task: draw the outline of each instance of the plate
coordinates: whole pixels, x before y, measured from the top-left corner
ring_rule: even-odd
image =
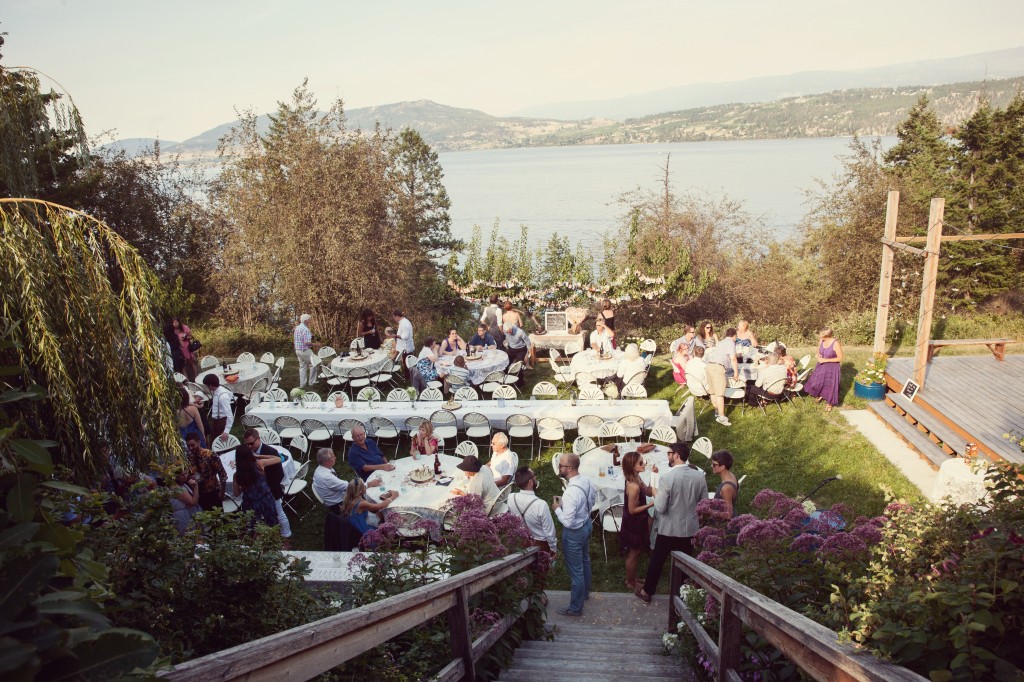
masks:
[[[466,362],[473,362],[478,361],[483,359],[483,356],[468,356],[465,358]]]
[[[451,401],[442,404],[442,408],[446,409],[451,411],[459,409],[462,407],[462,403]]]
[[[414,482],[421,483],[427,482],[432,480],[434,476],[433,472],[425,468],[418,468],[410,472],[409,479]]]

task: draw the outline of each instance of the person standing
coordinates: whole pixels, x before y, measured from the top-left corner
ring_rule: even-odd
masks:
[[[232,427],[234,418],[234,411],[231,405],[231,392],[220,384],[220,378],[212,372],[206,374],[203,378],[203,384],[209,388],[212,394],[209,418],[210,428],[207,434],[207,444],[213,449],[216,440],[221,434],[229,433]]]
[[[589,544],[592,528],[590,513],[596,501],[596,491],[590,480],[579,475],[579,456],[567,452],[559,458],[559,475],[569,481],[562,497],[554,497],[552,507],[563,528],[562,542],[564,559],[571,582],[570,602],[567,608],[556,610],[559,614],[572,617],[582,616],[584,603],[589,597],[592,579]]]
[[[826,327],[821,330],[819,334],[820,341],[817,356],[817,363],[804,387],[804,391],[808,394],[816,397],[815,403],[827,402],[825,412],[830,412],[839,402],[839,390],[841,374],[841,363],[844,357],[841,344],[834,336],[832,329]]]
[[[537,497],[536,492],[539,484],[535,473],[527,465],[517,469],[515,476],[515,484],[521,490],[509,496],[507,508],[509,512],[521,517],[525,524],[535,545],[552,554],[557,551],[557,543],[555,529],[550,509]]]
[[[732,426],[725,414],[725,402],[724,398],[727,385],[727,378],[730,373],[734,376],[739,376],[738,362],[736,357],[735,336],[736,332],[735,328],[729,328],[724,339],[705,352],[704,359],[706,363],[706,374],[709,393],[717,414],[716,421],[725,426]]]
[[[173,318],[171,323],[179,342],[184,363],[183,368],[183,372],[187,377],[189,381],[194,381],[198,373],[198,366],[193,353],[190,347],[193,340],[189,326],[183,323],[177,318]]]
[[[646,469],[646,463],[642,455],[635,451],[627,452],[622,461],[622,470],[625,481],[624,490],[624,501],[619,538],[620,550],[625,556],[626,587],[634,591],[638,586],[636,575],[638,561],[641,553],[648,553],[650,549],[649,509],[655,505],[647,502],[647,498],[656,496],[656,490],[643,482],[639,475]]]
[[[273,446],[263,443],[258,431],[254,428],[247,428],[243,435],[243,445],[249,448],[258,467],[265,476],[267,484],[274,502],[278,524],[281,530],[284,550],[290,549],[290,538],[292,534],[289,520],[283,506],[285,476],[282,456]]]
[[[190,433],[186,439],[186,443],[189,456],[189,461],[196,474],[199,485],[198,494],[198,503],[206,512],[222,506],[223,498],[227,488],[227,475],[219,456],[200,444],[200,437],[198,433]]]
[[[294,328],[293,336],[294,349],[298,360],[299,370],[298,378],[299,382],[299,389],[315,383],[314,368],[311,361],[313,351],[312,334],[307,324],[312,319],[309,314],[303,313],[300,317],[300,323]]]
[[[481,319],[481,323],[486,324],[489,331],[491,331],[496,346],[501,346],[504,339],[502,328],[502,308],[499,302],[499,297],[495,294],[490,296],[488,304],[484,307]]]
[[[665,561],[672,551],[682,551],[692,555],[693,548],[692,539],[699,529],[696,508],[699,501],[707,497],[708,489],[704,472],[686,465],[690,454],[688,446],[678,442],[670,445],[668,458],[670,469],[661,476],[654,504],[656,516],[657,534],[644,585],[636,590],[635,595],[646,604],[650,604],[661,576]]]
[[[395,324],[395,328],[388,327],[386,330],[386,338],[395,339],[395,348],[399,355],[401,364],[407,380],[411,379],[409,369],[406,365],[406,357],[416,352],[413,340],[413,327],[410,321],[404,315],[402,311],[397,309],[393,311],[393,320]]]
[[[512,324],[506,324],[504,329],[506,350],[509,356],[510,364],[516,362],[525,362],[530,342],[528,336],[519,326]]]
[[[376,323],[375,316],[371,310],[367,309],[363,309],[359,314],[357,321],[356,337],[362,339],[365,349],[379,349],[382,344],[382,339]]]

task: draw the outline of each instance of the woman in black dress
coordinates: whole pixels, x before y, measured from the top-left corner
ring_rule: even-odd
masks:
[[[714,499],[724,499],[729,506],[729,510],[732,517],[736,517],[736,504],[738,496],[739,485],[736,477],[731,470],[734,460],[733,455],[727,450],[721,450],[712,454],[711,459],[712,471],[720,476],[721,481],[714,494]]]
[[[372,311],[368,309],[364,309],[359,314],[357,322],[357,337],[364,339],[364,347],[368,349],[379,349],[382,344],[382,339],[379,331],[376,325],[375,317]]]
[[[654,503],[646,503],[646,498],[655,496],[656,490],[644,484],[639,473],[645,470],[645,462],[639,452],[632,451],[625,454],[622,463],[622,469],[625,480],[624,505],[619,538],[621,551],[625,556],[626,588],[635,589],[637,585],[637,566],[640,554],[649,551],[649,510]]]

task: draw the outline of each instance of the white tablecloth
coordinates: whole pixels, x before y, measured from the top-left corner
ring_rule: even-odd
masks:
[[[279,445],[271,445],[281,454],[284,459],[283,463],[284,477],[282,481],[282,487],[286,489],[299,469],[299,465],[293,458],[287,448]],[[233,486],[233,479],[236,471],[235,450],[229,450],[220,454],[219,456],[228,478],[227,491],[229,495],[234,495]]]
[[[229,372],[237,370],[240,378],[234,383],[228,383],[224,378],[224,371],[222,367],[217,367],[197,375],[196,383],[202,384],[203,379],[206,375],[213,374],[220,378],[220,383],[234,393],[246,396],[259,379],[270,376],[270,368],[268,364],[258,362],[250,363],[229,363]]]
[[[509,355],[504,351],[494,349],[486,351],[481,355],[479,360],[471,360],[467,358],[466,367],[469,371],[469,379],[471,383],[478,385],[484,382],[485,376],[494,371],[504,370],[509,364]],[[444,356],[437,359],[436,365],[447,373],[454,363],[454,356]]]
[[[609,476],[607,472],[613,461],[612,453],[601,448],[597,448],[581,455],[580,474],[590,479],[597,489],[597,505],[602,512],[610,506],[624,502],[623,494],[625,483],[622,472],[621,465],[613,468],[613,475]],[[646,464],[646,471],[641,473],[641,478],[646,484],[651,485],[652,466],[657,465],[660,473],[668,470],[668,448],[662,445],[657,445],[654,450],[642,455]],[[633,442],[618,443],[620,458],[637,447],[641,443]],[[602,470],[606,475],[599,475]]]
[[[353,360],[350,356],[346,356],[339,355],[332,360],[330,367],[336,374],[343,376],[347,376],[350,371],[355,368],[360,368],[368,370],[370,374],[378,373],[390,360],[388,351],[381,349],[371,349],[365,352],[369,355],[366,359],[360,360]]]
[[[433,473],[434,456],[424,456],[417,459],[410,456],[390,461],[396,468],[392,471],[376,471],[370,476],[370,480],[380,478],[383,488],[376,486],[367,490],[367,497],[379,502],[381,493],[388,490],[397,490],[400,494],[398,500],[387,508],[391,510],[415,512],[421,516],[434,520],[440,526],[444,514],[453,498],[452,490],[458,488],[464,490],[469,479],[457,466],[462,460],[458,457],[441,454],[442,475],[455,479],[447,486],[437,485],[436,479],[426,483],[414,483],[408,478],[412,470],[425,465]]]
[[[614,374],[617,370],[623,355],[623,351],[616,349],[611,352],[611,358],[603,360],[599,358],[595,350],[591,349],[587,349],[574,355],[570,363],[570,368],[575,372],[581,371],[601,374],[598,378],[607,377],[609,369]]]
[[[462,407],[454,411],[459,427],[463,427],[462,416],[469,412],[479,412],[487,416],[493,429],[504,429],[507,417],[513,414],[526,414],[533,418],[554,417],[560,419],[567,428],[575,429],[577,420],[584,415],[596,415],[607,421],[614,421],[624,416],[633,415],[643,417],[647,428],[660,425],[669,426],[672,416],[668,400],[581,400],[573,407],[568,400],[523,400],[507,401],[501,407],[496,400],[462,401]],[[287,415],[299,419],[318,419],[333,428],[343,419],[357,419],[367,424],[372,417],[379,416],[389,419],[399,428],[404,428],[405,420],[412,416],[427,418],[442,407],[442,401],[418,402],[379,402],[371,410],[367,402],[347,402],[343,408],[336,408],[333,403],[318,403],[298,405],[280,402],[275,403],[265,402],[253,407],[249,412],[271,425],[278,416]]]
[[[572,334],[566,333],[562,334],[548,333],[543,335],[530,334],[529,337],[534,349],[538,351],[543,350],[556,349],[564,353],[566,345],[572,342],[578,342],[582,347],[584,340],[584,333]]]

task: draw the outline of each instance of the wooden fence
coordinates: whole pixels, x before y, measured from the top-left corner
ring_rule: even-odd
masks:
[[[181,664],[162,674],[162,678],[176,682],[201,682],[244,679],[249,680],[306,680],[329,670],[441,614],[447,613],[455,659],[439,673],[438,679],[447,682],[458,680],[475,681],[475,663],[508,629],[515,619],[507,617],[475,641],[471,640],[468,605],[470,597],[529,566],[536,560],[538,549],[533,547],[523,553],[514,554],[440,581],[361,607]]]
[[[839,643],[835,632],[743,585],[714,569],[681,552],[672,552],[671,559],[669,630],[675,632],[679,619],[683,620],[695,637],[702,652],[716,667],[719,681],[741,682],[737,670],[741,662],[740,648],[742,628],[745,624],[764,638],[808,675],[820,681],[857,680],[880,682],[929,682],[925,678],[905,668],[879,660],[867,652]],[[684,576],[714,596],[721,607],[720,625],[717,644],[708,634],[678,596]]]

